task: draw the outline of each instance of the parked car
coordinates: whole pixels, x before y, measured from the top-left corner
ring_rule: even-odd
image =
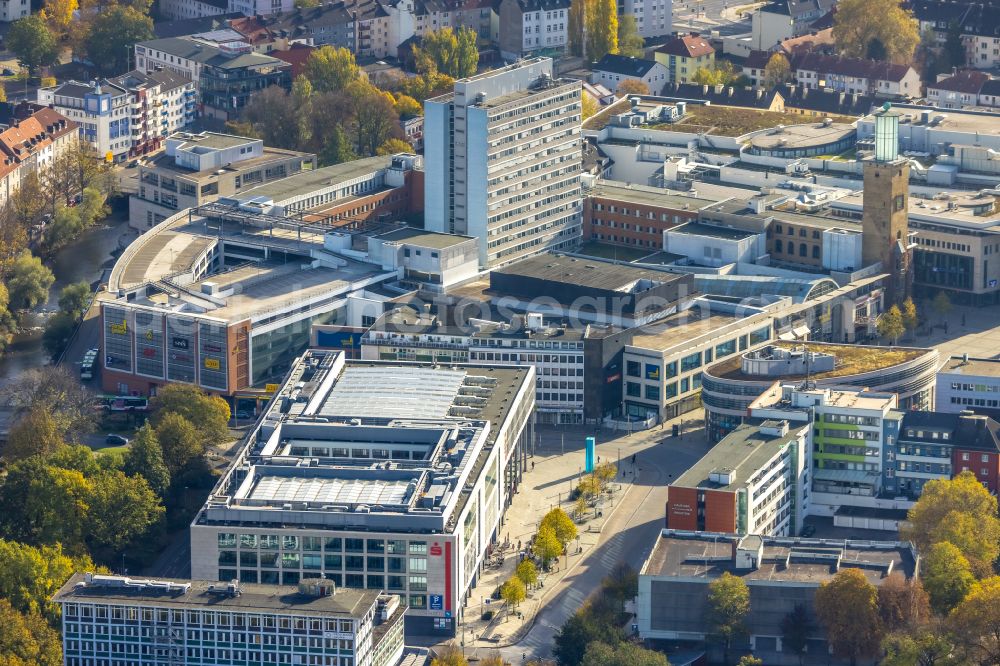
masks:
[[[814,525],[805,525],[802,531],[801,535],[806,538],[814,536],[816,530]]]
[[[253,413],[249,411],[244,410],[240,410],[235,413],[236,419],[250,419],[254,417]]]
[[[105,443],[112,446],[124,446],[128,444],[129,440],[125,437],[120,435],[114,434],[108,434],[105,439]]]

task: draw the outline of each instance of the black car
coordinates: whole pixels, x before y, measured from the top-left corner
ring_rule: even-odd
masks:
[[[120,435],[114,434],[108,434],[105,439],[105,443],[112,446],[124,446],[128,444],[129,440],[125,437]]]
[[[800,535],[807,538],[814,535],[816,530],[814,525],[805,525]]]

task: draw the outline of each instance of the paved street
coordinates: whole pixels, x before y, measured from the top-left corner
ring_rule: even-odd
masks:
[[[626,436],[603,430],[599,434],[597,452],[602,461],[616,461],[620,452],[624,482],[611,505],[603,507],[604,517],[579,525],[582,556],[570,555],[568,568],[564,557],[558,570],[547,575],[545,587],[534,592],[519,608],[524,614],[523,622],[504,613],[487,626],[480,618],[483,597],[489,597],[497,586],[512,575],[518,556],[510,553],[500,569],[487,569],[470,598],[465,637],[468,653],[484,655],[498,649],[511,663],[520,663],[523,657],[549,657],[554,635],[562,625],[599,586],[604,576],[618,563],[624,561],[639,569],[658,531],[662,529],[667,483],[699,458],[707,448],[699,423],[693,423],[687,414],[686,426],[700,428],[677,439],[669,437],[670,425]],[[561,499],[564,510],[570,511],[567,494],[583,463],[584,438],[592,432],[577,428],[539,430],[540,444],[521,488],[508,512],[502,534],[516,547],[518,540],[525,544],[535,532],[537,521]],[[637,453],[637,474],[633,478],[630,457]]]

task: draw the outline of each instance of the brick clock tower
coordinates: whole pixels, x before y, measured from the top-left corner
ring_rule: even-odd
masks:
[[[899,115],[886,103],[875,115],[875,154],[873,159],[865,160],[863,168],[864,179],[862,228],[863,232],[863,262],[866,267],[881,261],[882,273],[888,273],[886,305],[899,304],[909,296],[912,283],[912,247],[908,226],[909,162],[898,157],[898,135]]]

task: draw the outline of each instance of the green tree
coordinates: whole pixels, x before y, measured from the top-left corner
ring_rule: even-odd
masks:
[[[314,88],[311,82],[305,76],[300,74],[293,81],[289,98],[296,110],[295,119],[297,133],[296,144],[300,149],[310,144],[312,137],[312,127],[310,121],[313,111]]]
[[[65,446],[55,418],[47,411],[43,409],[32,409],[21,416],[11,428],[7,441],[2,450],[4,458],[9,461],[23,459],[36,455],[49,456]]]
[[[729,652],[734,642],[747,634],[746,619],[750,610],[750,601],[749,590],[744,580],[725,571],[722,576],[712,581],[708,587],[708,600],[706,608],[706,622],[711,636],[723,646],[724,663],[729,664]]]
[[[902,320],[905,330],[912,334],[916,329],[918,322],[918,313],[915,305],[912,299],[908,297],[903,303],[901,310]]]
[[[586,120],[596,114],[599,110],[599,105],[597,100],[593,96],[588,93],[584,92],[582,96],[582,120]]]
[[[629,14],[625,14],[619,17],[618,34],[618,39],[619,53],[625,56],[637,58],[644,58],[645,54],[645,41],[638,31],[637,23],[635,17]]]
[[[540,528],[548,526],[553,530],[561,546],[565,546],[570,541],[577,537],[577,528],[575,524],[572,520],[562,509],[557,507],[549,511],[542,519],[540,523]]]
[[[543,565],[547,568],[550,561],[555,558],[559,557],[562,551],[562,545],[557,536],[553,528],[549,525],[543,525],[539,529],[532,547],[532,551],[534,555],[543,561]]]
[[[0,351],[3,351],[13,338],[13,334],[17,331],[17,324],[16,319],[12,313],[8,310],[9,302],[9,296],[7,288],[4,284],[0,283]]]
[[[620,643],[613,646],[600,641],[594,641],[587,645],[582,662],[582,666],[668,666],[667,658],[662,653],[642,647],[632,643]]]
[[[603,590],[616,602],[617,611],[623,614],[626,601],[636,597],[638,593],[638,573],[627,563],[620,561],[602,581]]]
[[[389,138],[380,145],[376,150],[376,154],[383,156],[394,155],[400,153],[413,153],[413,147],[407,141],[396,138]]]
[[[60,311],[49,317],[46,323],[42,338],[43,345],[50,358],[54,360],[64,351],[77,325],[75,319],[65,312]]]
[[[938,291],[931,303],[932,309],[940,316],[944,318],[952,311],[953,307],[949,296],[943,291]]]
[[[7,284],[10,296],[11,305],[17,309],[29,309],[47,301],[50,288],[54,281],[54,276],[50,269],[42,264],[41,260],[25,249],[14,262]]]
[[[763,661],[759,658],[752,655],[742,655],[738,662],[738,666],[763,666]]]
[[[515,572],[517,577],[524,583],[525,587],[530,587],[538,582],[538,574],[536,566],[533,560],[529,558],[524,558],[517,566]]]
[[[284,149],[300,149],[300,123],[287,122],[289,118],[305,118],[306,116],[297,112],[293,98],[278,86],[271,86],[253,94],[243,111],[243,119],[253,127],[253,133],[267,144]],[[315,102],[311,101],[311,106],[315,109]]]
[[[450,27],[428,32],[423,36],[420,46],[414,46],[414,57],[418,65],[418,71],[424,73],[431,71],[442,73],[456,79],[473,76],[477,71],[479,57],[476,32],[470,28],[461,27],[457,32]]]
[[[91,488],[89,481],[78,471],[49,466],[41,456],[34,456],[11,464],[0,488],[0,534],[20,542],[36,546],[60,543],[72,552],[82,552],[82,533],[89,509],[88,500]]]
[[[55,419],[62,439],[69,442],[76,441],[81,433],[91,432],[95,424],[94,397],[67,368],[60,366],[44,366],[23,372],[0,390],[0,401],[22,413],[35,409],[45,410]]]
[[[507,580],[501,587],[500,593],[503,600],[512,608],[516,608],[526,597],[526,588],[521,579],[515,576]]]
[[[948,624],[960,649],[972,664],[1000,664],[1000,577],[992,576],[976,583],[962,602],[949,615]]]
[[[835,656],[850,660],[852,666],[860,659],[874,655],[881,642],[876,589],[860,570],[848,568],[839,570],[833,578],[822,583],[815,593],[815,607],[817,617],[826,630],[827,639]]]
[[[6,37],[7,48],[16,55],[21,66],[26,68],[31,75],[37,75],[39,69],[53,64],[58,60],[59,48],[57,40],[51,33],[42,16],[36,13],[14,22],[10,27]]]
[[[947,632],[937,627],[924,627],[911,633],[901,632],[891,634],[884,639],[882,645],[884,656],[880,662],[881,666],[958,666],[962,663],[956,652],[956,646]]]
[[[396,103],[396,110],[401,118],[411,118],[423,115],[423,107],[416,99],[402,92],[395,93]]]
[[[1000,521],[997,517],[997,499],[981,484],[971,472],[964,472],[952,479],[937,479],[929,481],[924,485],[920,498],[909,511],[907,518],[908,525],[900,531],[903,537],[915,543],[921,552],[926,552],[935,543],[948,541],[958,548],[968,561],[977,577],[988,575],[992,570],[992,564],[1000,553]]]
[[[57,616],[57,606],[50,601],[53,595],[76,570],[93,570],[94,566],[89,557],[83,556],[75,560],[63,552],[60,545],[36,547],[16,542],[0,539],[0,560],[5,564],[0,569],[0,598],[7,600],[18,612],[42,614],[51,617]]]
[[[95,547],[120,553],[125,546],[144,535],[162,518],[164,511],[159,499],[142,476],[127,476],[120,471],[104,471],[92,480],[92,491],[90,497],[90,519],[88,523],[88,540]]]
[[[918,25],[911,11],[904,9],[900,0],[844,0],[838,7],[834,17],[833,36],[838,50],[846,56],[904,63],[912,60],[915,49],[920,40]]]
[[[593,0],[571,0],[571,4],[569,9],[567,26],[568,30],[568,51],[571,56],[581,57],[584,55],[584,33],[585,19],[587,12],[593,8]]]
[[[150,424],[146,423],[137,432],[130,444],[124,458],[122,471],[129,476],[139,475],[146,479],[151,489],[161,497],[166,493],[170,483],[170,472],[164,461],[163,452],[155,431]]]
[[[51,467],[78,471],[87,479],[100,472],[101,468],[93,452],[88,446],[76,444],[63,446],[46,458],[45,462]]]
[[[696,70],[691,79],[695,83],[705,85],[731,85],[736,83],[739,79],[740,75],[729,61],[716,62],[713,67],[703,67]]]
[[[618,54],[618,17],[616,0],[592,0],[589,4],[585,15],[587,56],[589,60],[595,62],[600,60],[605,54]]]
[[[357,151],[363,155],[375,155],[379,147],[392,136],[399,133],[399,120],[395,108],[395,100],[390,94],[376,88],[367,82],[355,81],[346,91],[348,104],[351,109],[356,137]]]
[[[769,59],[764,70],[764,75],[763,84],[766,88],[770,89],[790,81],[792,78],[791,66],[788,60],[783,54],[776,52]]]
[[[360,75],[360,70],[351,51],[342,47],[335,47],[327,45],[317,49],[310,54],[306,62],[304,72],[307,79],[311,82],[314,89],[319,92],[337,92],[346,89],[349,84],[357,80]]]
[[[59,306],[60,310],[69,314],[73,317],[77,319],[83,316],[90,304],[92,293],[89,284],[85,281],[81,281],[66,286],[60,291],[59,302]]]
[[[319,154],[319,159],[322,164],[327,165],[338,164],[351,161],[357,158],[349,139],[340,124],[334,126],[329,133],[329,137]]]
[[[155,430],[156,436],[162,448],[163,460],[172,476],[189,466],[192,462],[202,459],[206,451],[205,440],[200,436],[197,428],[187,419],[182,415],[175,412],[170,412],[158,419]]]
[[[553,654],[559,666],[579,666],[583,661],[588,645],[596,641],[615,646],[622,641],[624,636],[617,618],[608,617],[596,610],[592,601],[588,601],[561,627],[554,637]]]
[[[928,594],[931,607],[939,614],[946,615],[965,598],[976,581],[968,561],[958,548],[947,542],[939,542],[930,546],[921,562],[921,574],[924,586]]]
[[[211,443],[221,443],[231,439],[228,428],[230,417],[230,408],[223,398],[208,395],[198,388],[187,384],[169,384],[159,388],[156,397],[150,402],[153,413],[152,420],[154,427],[158,427],[162,419],[171,413],[180,415],[193,425],[204,440]]]
[[[878,585],[878,610],[883,630],[889,632],[907,630],[924,625],[930,616],[929,596],[918,578],[907,579],[901,572],[894,572]]]
[[[43,617],[35,613],[23,614],[14,609],[8,600],[0,598],[0,627],[4,627],[0,634],[0,663],[4,666],[61,666],[63,662],[60,636]]]
[[[88,58],[104,75],[114,75],[126,72],[129,68],[132,50],[136,43],[154,38],[152,18],[133,7],[115,4],[93,17],[89,30],[84,41],[84,47]]]
[[[900,337],[906,331],[902,315],[898,306],[894,305],[879,317],[876,327],[880,336],[890,339],[894,346]]]
[[[805,605],[797,603],[790,612],[783,617],[781,625],[783,650],[787,650],[797,656],[800,666],[803,662],[812,628],[812,620]]]

